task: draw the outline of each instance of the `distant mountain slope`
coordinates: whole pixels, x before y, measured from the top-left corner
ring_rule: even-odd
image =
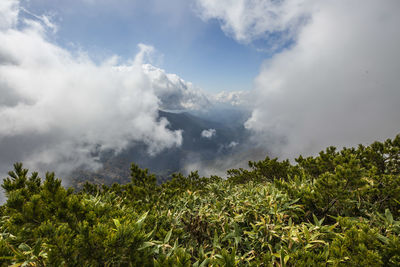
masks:
[[[116,156],[112,151],[100,155],[100,160],[103,166],[99,171],[76,170],[72,175],[72,186],[78,186],[87,180],[92,182],[99,183],[110,184],[114,182],[123,183],[130,181],[129,174],[130,165],[133,161],[142,168],[148,168],[151,172],[156,174],[159,182],[166,180],[174,172],[184,171],[185,166],[195,162],[209,162],[223,156],[231,153],[242,143],[248,138],[248,134],[246,130],[243,126],[242,119],[219,122],[209,120],[186,112],[178,113],[159,111],[159,118],[165,117],[170,123],[168,127],[172,130],[182,130],[183,141],[181,147],[173,148],[165,150],[154,156],[150,156],[145,145],[141,143],[131,144],[133,145]],[[215,129],[215,135],[210,138],[206,138],[201,136],[202,130]]]

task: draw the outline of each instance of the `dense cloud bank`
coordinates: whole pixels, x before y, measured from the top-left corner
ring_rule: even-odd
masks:
[[[254,132],[254,140],[269,147],[275,154],[285,157],[295,156],[299,153],[308,154],[315,153],[329,145],[347,146],[390,138],[399,133],[400,117],[400,75],[400,54],[398,50],[400,46],[400,2],[396,0],[380,1],[375,0],[357,1],[334,0],[329,1],[216,1],[199,0],[206,18],[215,18],[221,21],[222,29],[241,42],[250,42],[255,38],[283,32],[291,32],[294,44],[264,62],[259,75],[255,80],[255,87],[252,93],[252,115],[245,125]],[[297,23],[299,17],[308,18],[302,23]],[[266,16],[259,14],[272,14]],[[293,28],[294,24],[300,26]]]
[[[144,67],[143,60],[146,54],[151,52],[152,48],[144,45],[139,45],[140,51],[130,62],[120,63],[116,57],[96,65],[85,53],[80,51],[70,52],[48,41],[48,28],[43,20],[19,18],[19,1],[5,0],[0,3],[0,149],[0,173],[4,173],[16,161],[23,161],[29,167],[42,170],[55,170],[61,174],[82,165],[93,168],[98,167],[97,157],[101,151],[108,150],[120,151],[135,142],[143,142],[148,145],[148,152],[153,155],[163,149],[181,145],[182,139],[181,132],[167,130],[168,121],[158,118],[158,110],[168,104],[159,97],[162,85],[154,83],[154,77],[148,74],[148,67]],[[168,84],[169,92],[174,85],[173,81]]]

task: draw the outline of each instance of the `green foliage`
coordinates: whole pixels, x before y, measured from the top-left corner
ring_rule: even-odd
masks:
[[[229,178],[225,180],[216,176],[208,178],[199,176],[197,171],[186,176],[174,173],[171,180],[157,186],[155,176],[133,164],[131,168],[131,183],[98,186],[87,182],[79,192],[63,187],[53,173],[47,173],[43,180],[35,173],[31,174],[18,162],[2,184],[8,201],[0,209],[0,266],[7,266],[246,266],[400,266],[400,135],[394,139],[355,148],[345,148],[340,151],[331,146],[316,157],[296,158],[296,164],[267,157],[260,162],[249,162],[249,169],[228,170]]]

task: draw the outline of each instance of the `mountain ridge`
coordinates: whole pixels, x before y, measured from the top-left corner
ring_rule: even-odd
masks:
[[[76,170],[70,175],[72,186],[79,188],[84,182],[88,181],[99,184],[124,183],[129,182],[129,166],[133,161],[142,168],[150,169],[157,177],[158,184],[170,179],[171,174],[177,172],[186,172],[186,166],[196,162],[212,162],[212,161],[239,150],[238,146],[246,141],[249,136],[248,131],[243,127],[242,118],[238,118],[235,122],[222,120],[219,122],[206,119],[188,112],[170,112],[159,110],[159,119],[164,118],[168,120],[167,128],[173,131],[178,130],[182,130],[182,143],[180,147],[175,147],[166,149],[155,155],[148,155],[147,146],[143,143],[133,143],[126,149],[117,154],[112,151],[109,151],[100,155],[100,162],[102,166],[99,170],[93,171],[81,168]],[[207,138],[201,136],[202,130],[215,129],[215,135]]]

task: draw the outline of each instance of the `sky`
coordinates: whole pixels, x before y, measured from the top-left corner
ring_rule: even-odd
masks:
[[[205,21],[198,15],[199,11],[194,1],[178,0],[165,1],[159,0],[142,1],[76,0],[67,1],[55,0],[42,0],[28,1],[21,1],[23,7],[35,14],[46,14],[52,18],[58,29],[57,34],[51,37],[57,44],[67,49],[74,49],[78,47],[88,52],[94,60],[101,60],[112,55],[117,55],[123,58],[130,58],[138,52],[137,44],[142,43],[153,46],[157,51],[153,63],[160,67],[180,76],[206,91],[211,92],[243,90],[249,90],[262,62],[268,54],[267,52],[258,52],[256,45],[241,45],[222,31],[219,24],[216,20]]]
[[[300,155],[312,155],[330,145],[342,147],[392,138],[400,132],[400,52],[400,1],[396,0],[281,0],[150,0],[146,1],[124,0],[1,0],[0,8],[0,174],[8,170],[13,162],[22,161],[30,168],[55,171],[61,175],[77,167],[99,168],[98,155],[111,149],[117,153],[138,142],[147,144],[149,155],[182,145],[182,131],[168,129],[168,120],[158,118],[158,110],[197,111],[227,105],[231,108],[246,109],[251,115],[244,125],[250,131],[252,146],[266,148],[273,157],[290,158]]]

